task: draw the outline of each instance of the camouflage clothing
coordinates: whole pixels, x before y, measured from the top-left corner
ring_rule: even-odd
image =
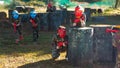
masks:
[[[30,17],[30,19],[29,20],[32,26],[32,30],[33,28],[32,32],[33,30],[33,41],[36,42],[38,40],[39,34],[38,21],[39,21],[37,15],[34,19]]]
[[[22,40],[23,40],[22,29],[21,22],[21,18],[19,17],[18,19],[14,19],[13,17],[12,22],[12,23],[14,30],[15,36],[17,37],[16,42],[17,43]]]

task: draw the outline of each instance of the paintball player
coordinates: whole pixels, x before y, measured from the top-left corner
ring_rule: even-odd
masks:
[[[75,9],[74,13],[75,19],[74,18],[73,26],[78,27],[84,27],[85,25],[86,19],[86,15],[84,13],[84,8],[83,7],[79,5],[80,6],[76,6]]]
[[[56,7],[52,5],[52,2],[49,2],[47,6],[47,8],[46,12],[54,12],[56,9]]]
[[[113,59],[113,62],[117,62],[115,63],[118,64],[117,61],[118,63],[117,59],[118,61],[118,57],[117,57],[120,52],[120,25],[116,25],[118,26],[113,26],[111,29],[109,28],[106,29],[107,34],[108,32],[111,33],[112,33],[113,40],[112,38],[113,42],[113,57],[112,55]],[[118,68],[119,68],[119,67],[118,66]]]
[[[59,26],[58,30],[57,28],[57,32],[53,38],[52,47],[52,55],[53,59],[57,59],[60,55],[60,51],[64,50],[64,48],[67,52],[68,44],[68,37],[66,33],[66,27],[62,26]],[[67,53],[66,55],[66,60],[67,58]]]
[[[17,43],[22,40],[23,40],[23,36],[21,30],[22,29],[21,25],[21,21],[19,20],[21,20],[19,14],[17,10],[14,10],[12,13],[12,24],[14,29],[14,33],[17,34],[15,35],[19,37],[16,39],[16,43]]]
[[[36,42],[38,39],[39,35],[38,32],[39,34],[38,24],[39,18],[38,20],[37,13],[36,14],[35,10],[32,10],[30,13],[30,17],[29,20],[32,26],[33,32],[33,42]]]
[[[116,25],[118,26],[114,26],[111,32],[113,32],[113,46],[114,46],[113,49],[113,58],[114,58],[113,62],[116,62],[116,65],[119,65],[118,59],[117,55],[118,56],[120,52],[120,25]],[[118,66],[117,68],[119,68]],[[114,30],[115,31],[113,31],[113,30]]]
[[[51,24],[52,26],[53,24],[52,25],[51,13],[49,12],[53,12],[53,7],[52,2],[49,2],[47,6],[47,8],[46,12],[48,12],[48,18],[49,22],[48,23],[48,30],[52,30]]]
[[[53,14],[54,14],[56,13],[52,13],[56,11],[56,6],[53,6],[52,2],[49,2],[47,6],[47,8],[46,12],[48,12],[48,18],[47,18],[49,22],[48,23],[48,30],[53,30],[53,17],[52,19]]]

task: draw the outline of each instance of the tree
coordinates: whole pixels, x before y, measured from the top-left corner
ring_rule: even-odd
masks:
[[[120,7],[120,0],[116,0],[115,7],[116,8]]]
[[[31,1],[29,0],[23,0],[21,1],[27,2]]]

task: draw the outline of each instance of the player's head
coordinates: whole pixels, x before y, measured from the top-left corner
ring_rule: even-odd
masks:
[[[64,26],[59,26],[58,30],[57,31],[57,35],[58,35],[62,38],[64,38],[66,35],[66,27]]]
[[[61,25],[58,27],[61,28],[66,29],[66,27]]]
[[[34,18],[38,15],[37,14],[33,9],[30,13],[30,17],[33,18]]]
[[[80,9],[78,10],[82,10],[80,11],[84,12],[84,6],[83,8],[80,4],[79,7]]]
[[[15,9],[12,13],[12,15],[14,19],[18,19],[19,17],[18,11],[16,10]]]
[[[75,10],[82,10],[80,11],[84,12],[84,8],[80,5],[77,5],[75,8]]]

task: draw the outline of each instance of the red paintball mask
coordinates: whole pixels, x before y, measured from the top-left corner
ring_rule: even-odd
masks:
[[[66,36],[66,32],[65,28],[59,28],[57,31],[57,32],[60,37],[60,38],[64,38]]]
[[[76,8],[75,6],[75,11],[80,9],[80,7],[78,5]]]

